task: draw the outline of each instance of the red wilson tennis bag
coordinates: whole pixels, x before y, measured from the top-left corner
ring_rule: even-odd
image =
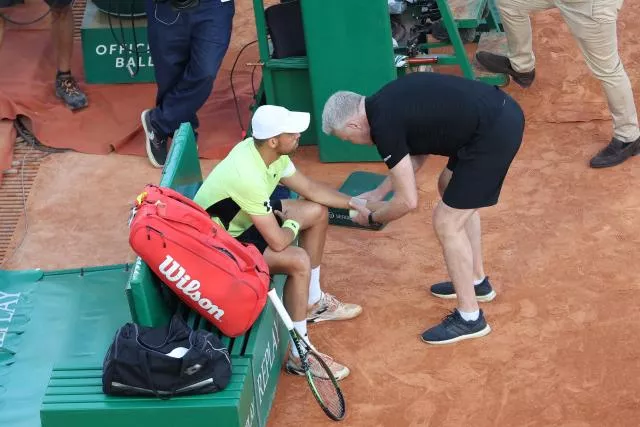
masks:
[[[147,185],[143,193],[138,196],[130,224],[129,242],[132,248],[149,266],[160,279],[187,305],[213,324],[224,334],[231,337],[239,336],[250,328],[265,305],[270,281],[268,266],[255,246],[242,244],[211,219],[208,213],[193,201],[169,188]]]

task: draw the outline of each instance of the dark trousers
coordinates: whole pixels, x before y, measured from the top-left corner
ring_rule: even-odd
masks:
[[[219,0],[200,0],[199,6],[178,12],[172,9],[170,2],[156,3],[152,0],[146,0],[146,10],[148,21],[148,35],[150,51],[153,62],[157,88],[156,106],[150,113],[151,122],[156,130],[164,136],[172,136],[182,122],[190,122],[195,131],[198,126],[197,112],[206,101],[211,93],[217,73],[228,48],[232,30],[232,23],[235,10],[234,0],[223,2]]]

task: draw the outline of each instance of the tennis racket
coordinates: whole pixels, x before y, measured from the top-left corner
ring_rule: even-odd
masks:
[[[324,360],[321,357],[303,338],[294,327],[291,319],[276,292],[274,288],[267,293],[270,299],[279,315],[287,328],[292,339],[300,356],[303,369],[310,388],[315,398],[320,406],[327,416],[333,420],[338,421],[342,420],[346,413],[345,400],[337,381]]]

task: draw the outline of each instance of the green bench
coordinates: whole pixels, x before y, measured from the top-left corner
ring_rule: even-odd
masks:
[[[191,327],[216,331],[231,354],[233,375],[230,385],[219,393],[174,398],[166,401],[153,398],[128,398],[105,396],[101,389],[102,359],[91,366],[68,366],[62,361],[56,365],[45,395],[41,411],[42,427],[137,427],[142,426],[171,427],[189,424],[218,425],[228,427],[266,425],[288,343],[287,331],[269,302],[251,329],[243,336],[231,338],[222,335],[211,325],[194,312],[187,309],[157,278],[139,257],[135,263],[125,290],[133,321],[146,326],[165,325],[176,310],[184,315]],[[192,199],[203,180],[193,132],[189,124],[183,124],[174,139],[159,185],[173,188]],[[272,284],[281,296],[286,276],[278,275],[272,277]]]

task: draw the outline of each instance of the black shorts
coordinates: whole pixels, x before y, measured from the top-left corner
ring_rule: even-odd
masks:
[[[73,1],[74,0],[45,0],[45,2],[51,7],[49,8],[57,9],[61,9],[70,6]]]
[[[443,202],[452,208],[461,209],[474,209],[491,206],[497,204],[502,186],[512,161],[519,149],[522,141],[525,119],[521,108],[510,96],[506,95],[502,111],[494,121],[484,129],[481,125],[471,143],[466,145],[459,150],[456,156],[450,157],[447,167],[454,173],[443,195]]]
[[[11,7],[15,5],[22,4],[24,4],[24,0],[0,0],[0,8],[6,8]]]
[[[243,243],[252,244],[256,246],[260,253],[264,253],[268,245],[266,241],[254,225],[246,230],[240,235],[235,238]],[[273,199],[269,201],[273,210],[282,211],[282,204],[281,200],[275,200]],[[281,227],[283,221],[277,215],[273,214]]]

